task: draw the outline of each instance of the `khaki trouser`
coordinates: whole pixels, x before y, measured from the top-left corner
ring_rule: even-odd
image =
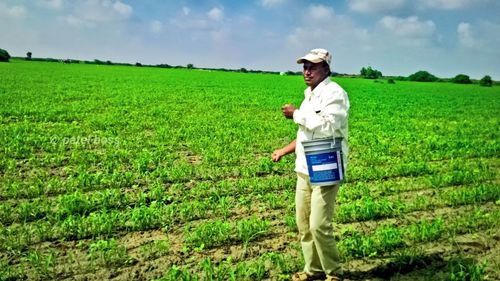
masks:
[[[296,204],[296,219],[301,241],[305,264],[304,271],[311,274],[323,272],[327,274],[336,275],[342,274],[340,257],[333,234],[333,228],[332,223],[336,196],[339,189],[339,185],[329,186],[311,186],[308,176],[297,172],[298,177],[297,181],[295,202]]]

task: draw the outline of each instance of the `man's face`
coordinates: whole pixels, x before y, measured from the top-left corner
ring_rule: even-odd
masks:
[[[313,63],[308,61],[304,61],[303,66],[303,75],[305,83],[313,89],[326,77],[328,73],[326,68],[323,64],[323,62],[317,63]]]

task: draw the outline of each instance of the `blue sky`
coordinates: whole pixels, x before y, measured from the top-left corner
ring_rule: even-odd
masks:
[[[321,47],[330,50],[333,55],[333,70],[342,73],[358,73],[362,66],[372,66],[386,75],[408,75],[420,70],[426,70],[440,77],[451,77],[463,73],[478,79],[487,74],[500,81],[500,0],[370,0],[309,1],[299,0],[214,0],[200,1],[178,0],[145,0],[141,1],[119,0],[0,0],[0,46],[14,56],[24,56],[29,50],[36,57],[70,58],[91,60],[95,59],[134,63],[184,65],[191,63],[198,67],[259,69],[277,71],[300,71],[301,67],[294,62],[310,49]]]

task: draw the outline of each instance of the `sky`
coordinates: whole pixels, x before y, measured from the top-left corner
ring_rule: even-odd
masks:
[[[302,71],[296,60],[311,49],[323,47],[332,53],[332,70],[339,73],[358,74],[362,67],[371,66],[386,75],[407,76],[420,70],[425,70],[439,77],[448,78],[462,73],[478,80],[488,74],[495,80],[500,80],[500,0],[320,0],[316,1],[294,0],[211,0],[202,1],[183,0],[0,0],[0,48],[7,50],[11,56],[25,56],[29,50],[36,57],[68,58],[84,60],[107,60],[130,63],[183,65],[192,64],[196,67],[281,71]]]

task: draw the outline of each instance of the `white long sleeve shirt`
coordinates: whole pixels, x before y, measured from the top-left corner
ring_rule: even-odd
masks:
[[[299,125],[297,134],[295,171],[303,174],[308,175],[308,170],[302,141],[330,137],[343,137],[342,145],[344,169],[346,172],[348,155],[348,113],[350,105],[347,93],[336,83],[332,81],[328,77],[318,84],[313,91],[309,86],[304,92],[305,98],[299,109],[295,110],[293,116],[293,121]]]

